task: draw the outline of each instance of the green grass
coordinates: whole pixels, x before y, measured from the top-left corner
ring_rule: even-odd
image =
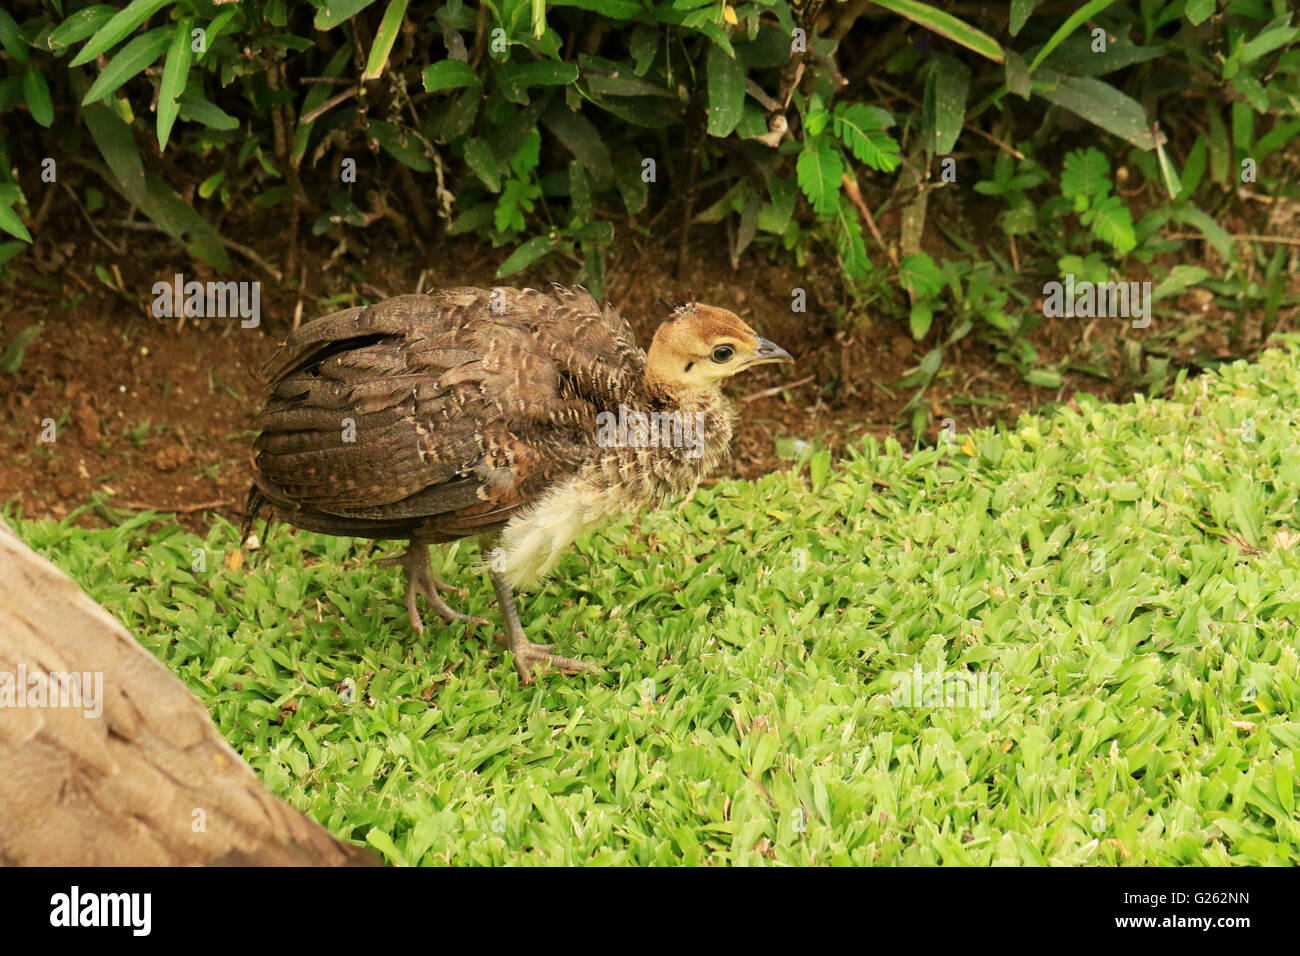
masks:
[[[489,635],[432,623],[424,639],[412,634],[401,606],[398,571],[367,566],[368,544],[276,530],[252,566],[230,573],[222,560],[236,539],[229,524],[214,526],[205,542],[146,516],[107,532],[20,521],[22,537],[62,566],[193,689],[268,786],[345,838],[369,842],[396,863],[1300,864],[1294,785],[1300,730],[1296,622],[1300,617],[1297,498],[1300,487],[1300,350],[1291,349],[1178,385],[1175,400],[1103,406],[1085,396],[1050,419],[1025,417],[1014,432],[960,434],[956,446],[913,453],[871,443],[840,469],[818,456],[798,471],[702,490],[691,502],[585,538],[540,592],[521,599],[529,635],[606,666],[603,676],[545,679],[525,688]],[[963,707],[893,705],[894,675],[916,667],[998,679],[996,713]],[[497,619],[472,546],[435,552],[436,571],[472,586],[466,609]],[[206,571],[192,572],[193,548],[206,547]],[[358,692],[350,703],[334,688],[350,677]]]

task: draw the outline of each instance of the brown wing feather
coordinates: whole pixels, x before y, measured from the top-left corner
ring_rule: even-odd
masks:
[[[331,314],[306,324],[290,336],[266,365],[272,396],[255,422],[258,473],[250,510],[268,500],[286,520],[312,531],[373,537],[445,540],[497,529],[556,482],[574,473],[593,452],[595,414],[638,398],[646,362],[629,325],[609,307],[602,309],[586,291],[556,288],[552,296],[533,290],[456,288],[425,295],[407,295]]]

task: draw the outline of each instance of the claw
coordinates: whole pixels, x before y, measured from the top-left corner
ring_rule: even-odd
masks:
[[[552,653],[553,646],[549,644],[534,644],[528,640],[520,622],[512,588],[500,573],[489,571],[505,624],[505,632],[495,635],[496,642],[505,646],[512,652],[515,666],[523,684],[531,684],[534,679],[534,669],[539,666],[550,667],[569,675],[600,670],[599,668],[575,658],[564,657]]]
[[[526,640],[513,643],[510,648],[514,658],[514,663],[523,684],[531,684],[534,679],[533,670],[539,666],[551,667],[567,675],[571,675],[599,670],[596,666],[577,659],[556,655],[550,652],[552,645],[537,645]]]
[[[468,592],[445,583],[433,575],[430,567],[428,546],[412,543],[402,555],[377,562],[379,566],[401,566],[406,572],[405,604],[412,627],[419,633],[423,633],[424,625],[417,607],[416,596],[421,595],[445,623],[461,621],[490,627],[490,622],[483,618],[465,614],[450,607],[439,595],[439,591],[457,593],[464,598]]]

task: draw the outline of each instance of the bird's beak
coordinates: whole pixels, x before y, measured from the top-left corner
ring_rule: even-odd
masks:
[[[793,357],[785,350],[769,340],[760,337],[757,341],[757,347],[754,355],[744,363],[744,368],[760,364],[786,362],[794,362]]]

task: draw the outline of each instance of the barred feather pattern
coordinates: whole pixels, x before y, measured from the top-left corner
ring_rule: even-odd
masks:
[[[424,295],[405,295],[331,314],[301,326],[281,347],[265,369],[272,395],[256,421],[257,474],[246,514],[246,527],[267,504],[293,525],[325,533],[434,543],[501,530],[510,583],[524,587],[552,568],[562,550],[585,529],[615,515],[654,506],[693,489],[728,453],[735,413],[718,392],[682,398],[658,391],[646,379],[646,359],[630,326],[608,305],[602,307],[584,290],[557,286],[548,294],[536,290],[455,288]],[[634,410],[700,415],[699,453],[664,445],[599,445],[596,415],[621,406]]]

